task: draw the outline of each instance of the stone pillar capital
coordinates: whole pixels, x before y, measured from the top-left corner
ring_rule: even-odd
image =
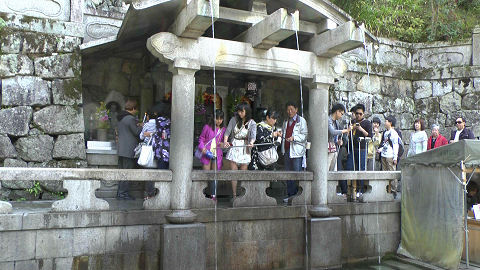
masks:
[[[200,65],[198,61],[196,60],[185,58],[180,58],[176,57],[173,63],[169,65],[169,71],[173,73],[175,75],[194,75],[199,69],[200,71]]]
[[[320,89],[327,90],[328,92],[329,87],[334,84],[334,79],[332,76],[320,75],[314,75],[314,76],[311,81],[311,85],[310,89],[312,90],[316,89]]]
[[[480,25],[476,25],[473,31],[474,36],[475,34],[479,34],[480,36]]]
[[[472,38],[472,63],[474,66],[479,65],[480,65],[480,25],[477,25],[473,31]]]

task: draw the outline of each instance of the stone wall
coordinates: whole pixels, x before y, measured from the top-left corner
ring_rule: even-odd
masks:
[[[394,115],[397,119],[397,125],[402,131],[404,140],[408,145],[410,136],[413,131],[414,120],[421,117],[427,121],[427,134],[430,135],[430,126],[435,123],[441,126],[440,132],[450,140],[450,131],[455,128],[454,123],[457,116],[464,116],[467,121],[467,126],[472,128],[476,136],[480,136],[480,108],[478,104],[480,87],[480,66],[471,64],[473,60],[480,52],[473,51],[472,40],[461,43],[454,43],[412,44],[381,39],[374,43],[369,43],[366,48],[360,48],[344,54],[333,60],[336,65],[335,71],[339,76],[330,94],[331,103],[338,102],[346,98],[349,108],[359,102],[366,104],[367,118],[378,116],[384,124],[384,118],[389,115]]]
[[[73,23],[13,14],[0,13],[0,17],[5,22],[0,29],[0,69],[1,91],[0,128],[0,165],[12,167],[86,167],[83,111],[82,106],[81,55],[78,47],[82,41],[82,33],[76,28],[77,24]],[[2,182],[3,188],[0,192],[0,199],[37,199],[41,197],[51,199],[57,196],[53,192],[64,191],[60,182],[55,185],[40,183],[40,187],[32,181],[23,181],[10,185]],[[30,193],[22,189],[31,189]]]
[[[21,269],[89,269],[93,270],[124,269],[158,269],[162,245],[160,237],[160,228],[165,222],[165,216],[171,211],[154,211],[136,210],[122,211],[53,213],[43,212],[40,206],[35,213],[17,213],[0,216],[0,248],[6,252],[0,253],[0,269]],[[198,217],[198,222],[206,224],[206,269],[215,269],[215,236],[217,241],[218,269],[304,269],[305,257],[305,209],[302,205],[292,207],[265,207],[217,209],[217,224],[214,223],[214,209],[194,210]],[[337,242],[328,245],[342,245],[342,263],[380,256],[397,251],[400,238],[400,202],[384,203],[375,204],[332,205],[333,216],[339,216],[342,220],[341,235],[337,235]],[[13,206],[17,209],[21,209],[18,204]]]

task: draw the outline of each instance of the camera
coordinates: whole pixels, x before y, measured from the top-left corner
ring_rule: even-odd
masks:
[[[356,123],[355,126],[360,126],[360,124],[358,123]]]

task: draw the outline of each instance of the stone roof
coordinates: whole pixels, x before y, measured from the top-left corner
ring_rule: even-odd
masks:
[[[281,9],[286,10],[289,14],[298,11],[298,22],[293,18],[292,26],[276,36],[276,40],[269,40],[270,44],[261,44],[257,47],[267,49],[271,46],[293,47],[295,41],[291,35],[293,29],[299,29],[299,39],[304,43],[313,36],[335,28],[353,20],[349,15],[328,1],[324,0],[253,0],[249,1],[225,0],[211,0],[214,6],[215,38],[251,42],[246,32],[254,25],[266,20],[267,17],[271,17]],[[146,40],[151,36],[160,32],[172,32],[179,36],[194,38],[202,36],[211,36],[211,21],[210,2],[206,0],[133,0],[126,14],[116,37],[110,37],[82,44],[81,48],[84,54],[90,54],[100,51],[109,50],[111,53],[139,48],[144,49]],[[277,20],[285,20],[288,16],[279,14]]]

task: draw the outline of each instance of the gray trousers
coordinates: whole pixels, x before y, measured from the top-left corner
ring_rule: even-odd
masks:
[[[118,159],[118,168],[121,169],[135,169],[136,167],[136,159],[134,158],[123,157],[119,156]],[[118,184],[117,196],[121,196],[128,195],[129,189],[130,189],[130,185],[128,181],[120,181]]]

